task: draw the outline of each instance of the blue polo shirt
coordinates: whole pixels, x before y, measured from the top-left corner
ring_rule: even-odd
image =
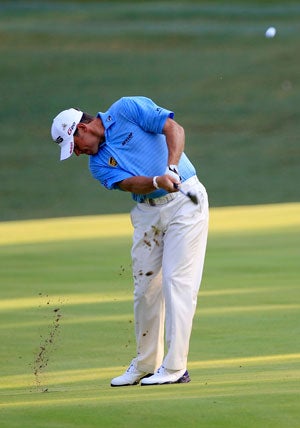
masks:
[[[168,150],[165,137],[163,133],[163,128],[167,118],[174,118],[174,113],[158,106],[149,98],[137,96],[139,97],[124,97],[117,101],[104,113],[99,112],[97,116],[101,118],[105,131],[105,141],[100,147],[98,153],[89,157],[89,166],[92,176],[99,181],[106,188],[110,190],[119,188],[117,183],[127,178],[138,176],[159,176],[164,174],[167,166],[168,156]],[[183,152],[179,164],[179,170],[183,181],[196,174],[195,169],[185,154]],[[155,198],[165,195],[166,191],[161,188],[147,195],[148,198]],[[145,195],[132,194],[133,199],[140,203],[145,199]]]

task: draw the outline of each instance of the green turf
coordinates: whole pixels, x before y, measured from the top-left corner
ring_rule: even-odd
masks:
[[[209,241],[206,265],[191,341],[189,369],[192,380],[191,384],[151,387],[110,388],[109,381],[123,370],[135,354],[131,295],[130,238],[85,240],[21,245],[8,245],[0,248],[2,286],[0,290],[1,365],[0,398],[1,426],[7,428],[20,427],[28,428],[160,427],[195,427],[295,428],[299,426],[299,383],[300,379],[299,312],[299,229],[287,227],[275,230],[217,234],[212,231]],[[34,376],[38,353],[46,342],[46,348],[40,368]],[[47,342],[55,330],[52,345]],[[57,314],[63,315],[57,322]]]
[[[177,120],[185,126],[187,137],[186,148],[209,192],[211,206],[299,201],[299,160],[299,4],[294,1],[207,1],[136,1],[129,2],[27,1],[0,1],[0,81],[1,97],[0,220],[129,211],[132,204],[128,195],[103,190],[89,176],[86,157],[60,163],[49,134],[51,119],[58,110],[73,105],[93,113],[105,109],[121,95],[142,94],[175,111]],[[299,426],[299,256],[298,229],[287,228],[210,235],[205,272],[192,334],[189,366],[192,382],[187,385],[141,388],[114,389],[109,387],[110,379],[123,371],[135,353],[131,295],[130,238],[117,238],[0,246],[0,313],[1,347],[0,406],[1,426],[8,428],[170,427],[241,428],[295,428]],[[279,34],[270,41],[263,36],[269,25],[275,25]],[[44,344],[47,350],[38,358]]]
[[[129,195],[103,190],[89,175],[86,158],[72,159],[60,164],[57,149],[50,140],[49,130],[52,119],[60,109],[77,106],[92,113],[105,109],[116,99],[124,95],[142,94],[175,111],[177,120],[185,126],[187,138],[186,151],[195,164],[201,179],[207,187],[212,206],[298,201],[299,163],[299,53],[300,47],[299,28],[300,7],[297,2],[261,1],[249,2],[240,0],[230,4],[220,1],[208,2],[91,2],[11,1],[0,3],[0,73],[2,133],[0,168],[1,220],[118,212],[126,212],[133,205]],[[266,39],[263,34],[269,25],[276,25],[279,34],[273,39]]]

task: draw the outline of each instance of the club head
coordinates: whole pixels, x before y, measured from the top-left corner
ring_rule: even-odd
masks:
[[[193,203],[197,205],[198,203],[198,199],[196,195],[194,194],[190,194],[192,193],[188,192],[187,195]]]

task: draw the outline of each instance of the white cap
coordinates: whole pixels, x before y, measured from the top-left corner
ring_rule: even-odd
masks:
[[[83,112],[72,108],[61,112],[54,118],[51,129],[51,134],[54,141],[61,147],[61,151],[60,160],[64,160],[68,158],[72,155],[74,148],[74,140],[73,136],[78,124],[82,118]]]

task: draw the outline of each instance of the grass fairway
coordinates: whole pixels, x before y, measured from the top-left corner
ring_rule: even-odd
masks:
[[[249,427],[295,428],[299,426],[300,347],[299,340],[299,258],[300,204],[216,209],[212,210],[211,227],[206,266],[191,342],[189,369],[192,379],[191,384],[149,387],[110,388],[110,379],[122,371],[135,353],[132,311],[132,290],[130,260],[131,232],[127,217],[120,216],[61,219],[46,221],[1,223],[1,269],[0,308],[1,347],[0,410],[2,427],[44,428],[149,427]],[[87,219],[97,234],[93,239],[85,225]]]

